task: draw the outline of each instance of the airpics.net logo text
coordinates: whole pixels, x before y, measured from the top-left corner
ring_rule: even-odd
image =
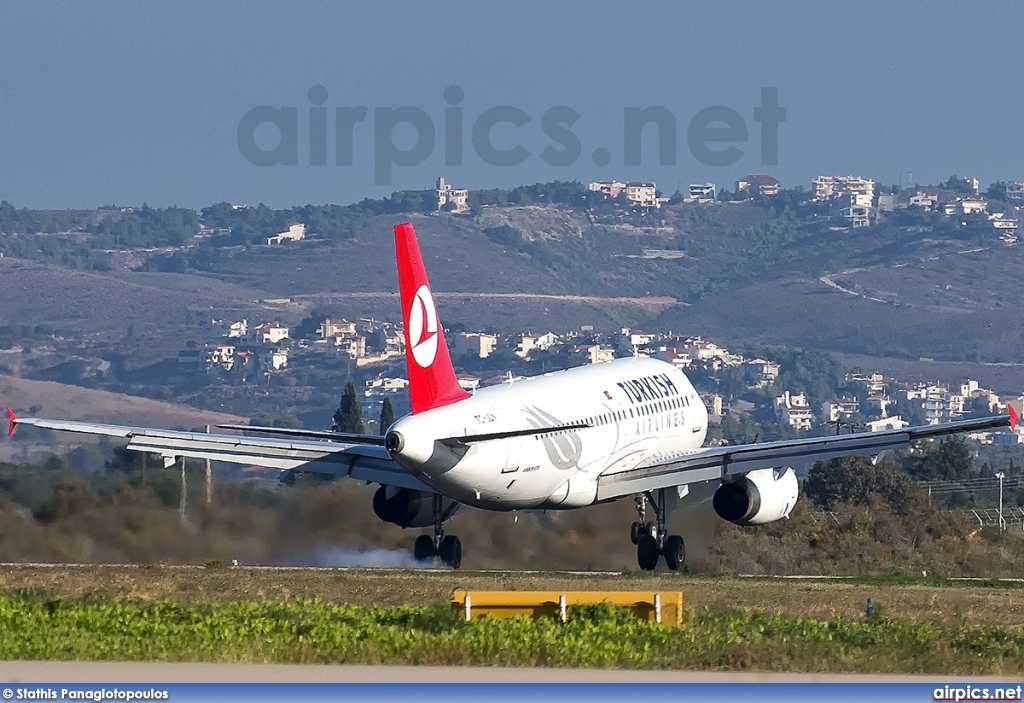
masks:
[[[356,146],[358,139],[371,138],[375,186],[391,186],[395,167],[415,167],[427,161],[439,146],[443,149],[444,166],[460,166],[465,163],[467,146],[478,160],[493,167],[517,167],[535,156],[549,166],[566,167],[577,163],[584,153],[584,145],[574,128],[582,118],[581,112],[564,105],[547,108],[538,119],[521,108],[502,104],[469,115],[464,108],[465,92],[459,85],[449,85],[442,93],[444,105],[440,131],[430,113],[418,106],[376,107],[354,106],[328,108],[329,91],[320,84],[308,89],[309,107],[256,106],[244,113],[237,126],[237,145],[246,161],[260,167],[300,165],[325,166],[329,163],[329,138],[333,133],[335,166],[352,166],[360,150]],[[624,107],[621,116],[621,163],[625,166],[639,166],[656,151],[658,166],[675,166],[680,156],[678,133],[685,123],[685,145],[691,156],[706,167],[724,167],[737,163],[751,147],[750,121],[758,125],[756,141],[761,165],[779,164],[779,128],[787,117],[787,109],[779,105],[778,87],[762,87],[758,106],[742,111],[719,105],[699,109],[685,122],[664,106]],[[602,145],[590,151],[591,162],[601,168],[613,161],[613,150]],[[643,150],[644,134],[653,135],[654,149]],[[303,131],[308,134],[308,144],[300,144],[300,111]],[[334,114],[329,128],[329,112]]]

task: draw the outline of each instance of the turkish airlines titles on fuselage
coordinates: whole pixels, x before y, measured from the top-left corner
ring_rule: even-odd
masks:
[[[591,425],[580,429],[472,443],[455,465],[433,470],[427,461],[412,469],[431,485],[468,504],[521,508],[532,507],[577,507],[595,502],[597,476],[639,466],[657,457],[662,459],[700,449],[706,436],[707,411],[686,375],[665,362],[644,358],[629,358],[566,370],[480,389],[469,399],[399,421],[395,428],[410,436],[445,438],[462,433],[470,435],[576,424]]]

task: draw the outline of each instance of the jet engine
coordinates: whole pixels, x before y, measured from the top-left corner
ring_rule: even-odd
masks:
[[[398,489],[382,486],[373,494],[372,507],[377,517],[383,521],[395,524],[401,527],[424,527],[433,525],[433,494],[421,491],[402,488]],[[442,511],[443,520],[447,520],[454,513],[459,505],[446,497],[443,502]]]
[[[798,481],[791,467],[783,469],[763,469],[752,471],[735,481],[723,483],[714,494],[712,503],[715,511],[721,518],[739,525],[759,525],[788,517],[798,497]]]

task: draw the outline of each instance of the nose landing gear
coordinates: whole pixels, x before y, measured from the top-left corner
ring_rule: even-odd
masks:
[[[657,489],[657,501],[648,493],[639,494],[634,498],[638,514],[639,520],[631,524],[631,540],[637,547],[637,559],[639,567],[645,571],[653,571],[657,566],[660,557],[664,556],[666,564],[671,571],[677,571],[685,564],[685,543],[680,535],[668,535],[666,524],[667,517],[665,489]],[[645,522],[646,508],[649,500],[656,514],[656,522]]]
[[[462,559],[462,550],[461,543],[458,537],[453,535],[444,536],[443,523],[451,514],[446,515],[443,509],[442,495],[433,494],[434,534],[432,539],[429,535],[420,535],[416,540],[414,546],[414,558],[421,562],[427,562],[439,557],[443,564],[454,569],[460,568]]]

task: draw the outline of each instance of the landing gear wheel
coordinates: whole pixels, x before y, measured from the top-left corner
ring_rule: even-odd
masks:
[[[637,544],[637,558],[639,567],[645,571],[652,571],[656,568],[659,557],[659,550],[657,540],[649,534],[644,533]]]
[[[672,571],[677,571],[682,567],[685,562],[685,546],[683,538],[678,535],[671,535],[666,538],[663,551],[667,566]]]
[[[414,558],[418,561],[424,562],[432,560],[437,554],[435,550],[432,538],[427,535],[421,535],[417,537],[414,546]]]
[[[640,539],[645,533],[644,523],[640,522],[634,522],[631,525],[630,536],[632,544],[636,545],[639,543]]]
[[[462,549],[460,539],[453,535],[448,535],[442,541],[440,547],[440,554],[442,562],[446,565],[454,569],[460,568],[462,557]]]
[[[643,529],[644,533],[650,536],[657,541],[658,535],[658,524],[655,522],[649,522],[651,521],[645,523]]]

